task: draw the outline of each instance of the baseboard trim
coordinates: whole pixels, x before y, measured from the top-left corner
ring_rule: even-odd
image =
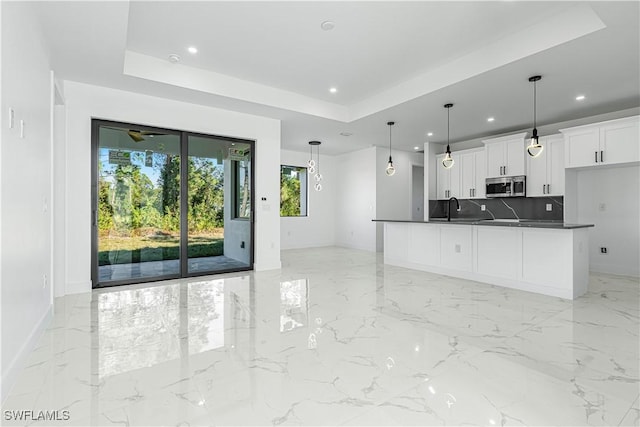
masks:
[[[2,373],[2,377],[0,395],[1,393],[0,400],[3,405],[25,363],[28,356],[32,351],[45,330],[50,323],[53,316],[53,305],[49,305],[46,311],[34,328],[28,338],[23,344],[19,351],[9,365],[6,371]]]

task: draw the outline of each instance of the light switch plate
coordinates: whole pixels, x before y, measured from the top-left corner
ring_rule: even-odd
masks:
[[[482,204],[481,207],[481,211],[486,211],[486,205]]]
[[[546,204],[546,211],[552,211],[552,204]]]
[[[9,108],[9,118],[8,125],[9,129],[12,129],[14,126],[14,121],[15,117],[14,116],[14,112],[13,108]]]

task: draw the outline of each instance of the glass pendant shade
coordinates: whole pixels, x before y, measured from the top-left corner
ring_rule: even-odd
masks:
[[[527,151],[528,155],[534,158],[538,157],[542,153],[544,148],[539,142],[536,124],[536,111],[537,105],[536,82],[541,80],[541,76],[533,76],[529,78],[529,82],[534,82],[534,88],[533,123],[534,126],[530,143],[527,147]]]
[[[447,109],[447,145],[446,152],[445,156],[442,161],[443,168],[449,169],[453,166],[455,162],[451,155],[450,144],[449,146],[450,134],[450,109],[454,105],[452,103],[448,103],[443,106]]]
[[[319,147],[322,143],[319,141],[309,141],[311,158],[307,163],[308,167],[308,173],[313,175],[316,182],[313,188],[317,191],[322,191],[322,186],[319,182],[324,178],[320,172],[320,160]],[[313,146],[317,146],[317,163],[313,158]]]
[[[396,170],[393,164],[391,153],[391,129],[395,122],[389,121],[391,122],[386,122],[389,127],[389,159],[387,165],[385,169],[385,174],[388,176],[392,176],[395,174]]]
[[[536,129],[534,129],[533,135],[527,148],[527,152],[531,157],[535,158],[537,157],[543,152],[544,148],[539,142]]]
[[[395,173],[395,168],[393,164],[392,159],[393,158],[389,157],[389,161],[385,170],[386,175],[389,176],[393,176]]]
[[[455,162],[451,155],[450,151],[447,151],[447,152],[442,162],[443,167],[447,169],[451,168],[454,164]]]

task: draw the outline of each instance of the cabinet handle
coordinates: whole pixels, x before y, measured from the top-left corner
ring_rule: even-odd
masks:
[[[600,151],[600,162],[603,162],[603,151]]]
[[[597,150],[595,153],[594,151],[595,157],[595,161],[597,164],[598,160],[598,155]]]
[[[550,184],[547,184],[547,194],[550,194]]]
[[[546,194],[546,186],[547,185],[543,184],[543,194]]]

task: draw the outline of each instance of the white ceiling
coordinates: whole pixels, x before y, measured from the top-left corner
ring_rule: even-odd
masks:
[[[372,145],[388,145],[387,121],[395,120],[393,147],[410,150],[426,141],[446,142],[446,113],[443,103],[454,102],[451,114],[452,142],[528,128],[532,119],[532,87],[526,78],[537,73],[544,76],[538,84],[538,118],[541,125],[640,106],[640,11],[638,2],[306,2],[140,2],[38,2],[44,35],[52,51],[52,66],[60,78],[107,86],[282,119],[282,148],[307,151],[307,140],[321,139],[324,153],[341,153]],[[333,31],[323,31],[319,25],[327,19],[336,22]],[[183,57],[178,65],[168,63],[167,56],[173,52]],[[188,54],[187,46],[198,46],[198,55]],[[575,95],[586,94],[586,101],[575,102]],[[354,134],[348,138],[338,135],[344,130]],[[336,94],[328,93],[331,86],[339,88]],[[485,120],[490,116],[497,118],[492,124]]]

